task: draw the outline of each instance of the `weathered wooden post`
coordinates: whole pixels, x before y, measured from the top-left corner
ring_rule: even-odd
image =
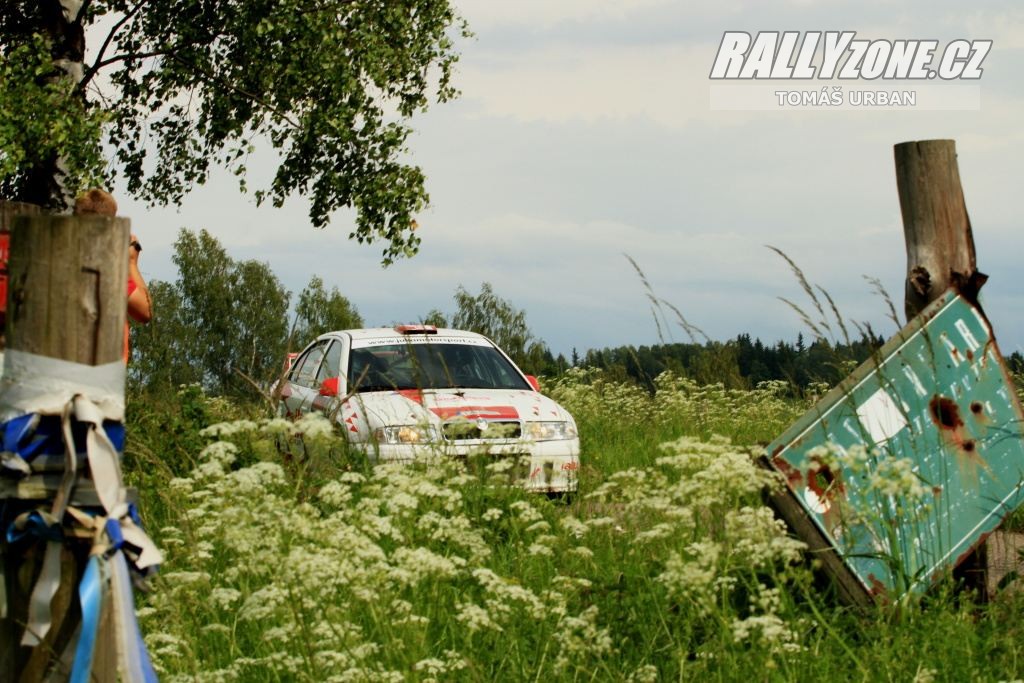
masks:
[[[952,286],[976,306],[978,291],[988,278],[977,270],[975,246],[960,179],[954,140],[929,140],[901,143],[894,146],[895,165],[907,254],[905,307],[908,320]],[[1018,542],[998,530],[991,535],[995,542],[982,544],[958,569],[958,573],[973,587],[983,593],[991,592],[993,569],[1003,574],[1015,564],[1012,556]]]
[[[121,362],[126,311],[129,228],[129,219],[97,216],[66,216],[42,215],[14,218],[11,232],[6,327],[7,353],[17,351],[92,366]],[[0,681],[41,681],[52,659],[62,655],[74,633],[78,616],[73,597],[78,589],[76,559],[66,546],[61,559],[61,584],[50,603],[52,626],[43,641],[32,649],[17,644],[27,620],[29,594],[40,570],[41,556],[17,557],[4,552],[8,610],[6,619],[0,622]],[[4,522],[10,523],[12,511],[46,504],[59,494],[41,474],[0,489],[5,509]],[[19,211],[7,204],[3,216]],[[103,660],[104,654],[97,651],[97,658]]]
[[[977,304],[977,291],[987,278],[977,272],[975,246],[960,179],[954,140],[927,140],[905,142],[894,145],[895,170],[907,253],[907,270],[905,282],[905,311],[908,321],[953,284],[971,301]],[[983,547],[962,562],[957,571],[974,589],[983,589],[984,551]]]
[[[975,249],[972,232],[961,185],[954,140],[930,140],[899,143],[894,146],[896,176],[907,251],[907,272],[905,294],[905,308],[908,321],[954,284],[969,301],[976,303],[978,291],[987,278],[977,271]]]
[[[100,365],[121,360],[127,299],[129,219],[97,216],[44,216],[15,219],[11,237],[11,257],[9,265],[9,303],[7,313],[7,348],[89,365]]]

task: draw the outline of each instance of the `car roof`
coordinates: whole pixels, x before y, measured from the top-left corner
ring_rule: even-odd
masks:
[[[342,330],[326,333],[320,337],[343,335],[348,335],[354,340],[363,340],[404,336],[394,327],[379,327],[377,328],[369,328]],[[437,335],[418,333],[407,336],[421,336],[443,338],[460,338],[482,340],[492,343],[487,337],[473,332],[448,328],[437,328]]]

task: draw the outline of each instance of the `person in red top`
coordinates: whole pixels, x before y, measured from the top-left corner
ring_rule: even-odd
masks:
[[[152,305],[149,292],[138,266],[138,259],[142,247],[133,233],[130,238],[129,253],[129,273],[127,287],[127,311],[130,318],[140,323],[148,323],[152,317]],[[76,200],[74,211],[75,215],[101,215],[115,217],[117,210],[117,203],[111,194],[98,188],[94,188],[80,195]],[[124,359],[127,364],[129,357],[129,327],[126,320],[124,342]]]

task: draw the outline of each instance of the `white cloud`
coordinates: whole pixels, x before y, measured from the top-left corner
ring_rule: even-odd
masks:
[[[638,118],[671,128],[680,128],[696,120],[713,120],[722,116],[709,108],[709,89],[707,74],[718,45],[708,43],[699,45],[546,47],[523,54],[490,59],[486,64],[463,67],[459,80],[465,100],[480,105],[479,114],[496,117],[512,117],[525,122],[542,121],[549,122],[622,120]]]

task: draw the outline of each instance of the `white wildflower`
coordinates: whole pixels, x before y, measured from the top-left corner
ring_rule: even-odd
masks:
[[[581,660],[584,655],[589,658],[600,657],[612,651],[612,640],[608,630],[597,626],[598,608],[593,604],[575,617],[564,617],[559,624],[559,628],[555,631],[554,638],[558,644],[557,655],[554,665],[555,671],[565,672],[573,662]]]
[[[532,556],[537,556],[550,557],[554,555],[554,552],[551,547],[538,543],[533,543],[527,548],[527,553]]]
[[[914,470],[915,466],[914,462],[908,458],[879,458],[875,468],[869,476],[868,488],[887,496],[907,498],[913,501],[918,501],[924,498],[930,492],[930,488],[924,486],[920,478]]]
[[[582,522],[574,516],[567,515],[558,522],[563,530],[575,538],[579,539],[586,535],[590,528],[586,523]]]
[[[283,418],[273,418],[261,422],[259,426],[260,431],[265,434],[271,436],[285,436],[290,435],[294,428],[294,426],[292,422]]]
[[[199,431],[199,435],[208,438],[216,438],[236,435],[240,433],[254,431],[257,427],[256,423],[250,420],[236,420],[238,421],[218,423],[211,425]]]
[[[748,617],[742,620],[734,620],[732,627],[734,640],[738,642],[751,641],[759,641],[769,645],[773,652],[792,652],[799,651],[801,647],[797,641],[797,636],[777,614],[765,614]]]
[[[225,466],[233,464],[237,459],[237,455],[239,451],[238,447],[234,443],[223,441],[217,441],[206,446],[200,453],[200,458],[206,461],[219,463]]]
[[[217,587],[211,591],[210,600],[215,606],[221,609],[227,609],[233,606],[241,597],[241,593],[237,590],[231,588]]]
[[[541,513],[529,502],[521,500],[513,502],[509,507],[512,511],[516,513],[520,521],[526,524],[531,524],[543,520]]]
[[[710,589],[714,584],[717,571],[717,564],[721,551],[718,545],[710,541],[691,544],[686,550],[688,557],[673,552],[666,563],[665,571],[656,579],[666,585],[670,595],[693,598],[701,611],[707,611],[710,607]]]
[[[594,557],[594,553],[590,548],[583,546],[575,546],[567,551],[571,554],[577,556],[585,560],[589,560]]]
[[[266,619],[274,616],[279,608],[286,604],[289,598],[287,592],[278,586],[271,584],[252,593],[244,602],[238,612],[238,619],[242,621],[256,621]]]
[[[339,481],[331,481],[324,485],[318,493],[318,498],[328,505],[339,508],[343,506],[352,499],[352,493],[350,487]]]
[[[657,683],[659,680],[659,673],[657,667],[649,664],[640,667],[632,672],[627,679],[627,683]]]
[[[457,606],[456,620],[463,624],[472,632],[483,630],[489,630],[502,631],[502,627],[495,623],[487,609],[473,603],[462,603]]]
[[[597,517],[586,520],[585,524],[590,529],[596,529],[615,526],[616,522],[613,518],[605,516],[607,517]]]
[[[362,474],[355,472],[345,472],[338,476],[338,481],[345,484],[354,485],[362,484],[366,482],[366,478]]]
[[[428,675],[437,676],[447,672],[447,667],[444,661],[434,658],[428,658],[416,662],[412,667],[414,671],[427,673]]]
[[[317,412],[310,412],[302,416],[294,425],[297,432],[309,439],[315,439],[331,437],[334,433],[332,423],[324,416]]]
[[[914,677],[911,683],[933,683],[937,676],[938,672],[937,670],[919,665]]]
[[[400,582],[409,585],[415,585],[428,577],[439,578],[454,578],[459,575],[460,569],[466,565],[466,561],[458,556],[444,557],[424,547],[410,548],[401,547],[394,551],[392,558],[398,571],[394,574],[400,578]]]

